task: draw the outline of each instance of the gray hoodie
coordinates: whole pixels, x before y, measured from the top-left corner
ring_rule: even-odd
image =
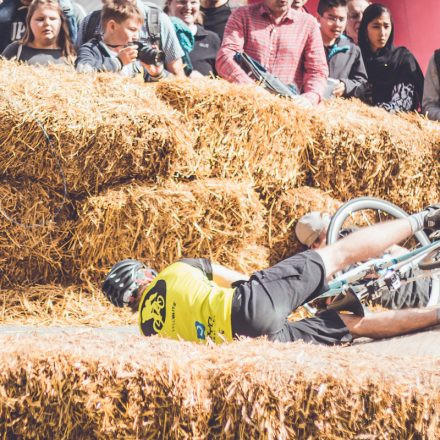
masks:
[[[427,115],[429,119],[433,120],[440,121],[440,86],[439,75],[435,61],[434,56],[430,60],[428,67],[425,78],[423,100],[422,104],[423,112]]]
[[[345,85],[346,90],[344,96],[347,97],[356,96],[355,89],[368,81],[367,75],[361,53],[360,48],[344,35],[342,35],[332,47],[325,47],[326,51],[327,60],[329,68],[329,77],[342,81]]]

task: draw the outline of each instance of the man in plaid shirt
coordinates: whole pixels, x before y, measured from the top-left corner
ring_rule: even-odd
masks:
[[[327,83],[328,69],[321,35],[316,19],[307,13],[295,10],[291,8],[293,0],[263,0],[263,2],[238,8],[233,11],[227,23],[221,48],[217,55],[216,68],[220,76],[231,82],[242,84],[254,83],[252,79],[241,69],[234,59],[234,55],[238,52],[244,52],[264,66],[269,72],[277,77],[286,84],[294,84],[302,94],[297,99],[298,103],[305,105],[316,104],[320,102]]]

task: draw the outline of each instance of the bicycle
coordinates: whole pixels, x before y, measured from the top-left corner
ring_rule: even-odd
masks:
[[[424,232],[420,231],[415,234],[416,248],[398,256],[386,256],[368,261],[344,273],[337,273],[335,279],[329,283],[329,289],[314,300],[322,300],[331,297],[335,298],[327,309],[352,311],[358,314],[364,314],[364,307],[367,302],[378,298],[384,289],[398,289],[405,284],[424,278],[431,278],[431,291],[428,306],[440,304],[440,248],[439,231],[433,235],[436,241],[432,242]],[[409,216],[406,212],[392,203],[380,199],[369,197],[361,197],[343,204],[332,218],[327,233],[327,243],[332,244],[341,237],[341,232],[349,219],[351,225],[354,221],[370,224],[372,218],[381,221],[390,218],[404,218]],[[319,310],[307,303],[305,307],[310,314],[316,314]],[[408,276],[408,272],[412,272],[412,276]]]

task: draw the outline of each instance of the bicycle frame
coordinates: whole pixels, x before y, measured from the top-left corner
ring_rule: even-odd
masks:
[[[329,283],[329,289],[315,299],[332,297],[345,292],[350,288],[361,300],[366,293],[370,293],[372,288],[378,290],[384,287],[389,287],[395,274],[398,279],[398,285],[392,286],[396,289],[405,284],[424,278],[440,277],[440,269],[423,270],[419,269],[417,263],[431,252],[440,249],[440,239],[430,244],[426,245],[397,257],[390,256],[377,259],[370,260],[341,275]],[[413,268],[416,275],[410,278],[405,278],[404,274],[409,268]],[[310,313],[315,314],[317,310],[308,304],[303,305]],[[358,281],[365,280],[366,277],[372,277],[371,280],[363,284],[354,284]]]

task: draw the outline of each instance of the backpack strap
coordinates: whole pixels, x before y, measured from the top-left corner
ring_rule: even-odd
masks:
[[[101,12],[100,10],[96,10],[91,13],[88,21],[86,26],[85,33],[83,41],[84,44],[96,36],[97,33],[96,30],[100,24],[101,16]]]
[[[434,52],[434,58],[437,69],[438,75],[440,79],[440,49],[439,49]]]
[[[161,10],[156,7],[150,6],[150,8],[147,15],[148,15],[147,20],[148,32],[153,45],[154,44],[161,48],[161,41],[160,18],[160,14]]]

